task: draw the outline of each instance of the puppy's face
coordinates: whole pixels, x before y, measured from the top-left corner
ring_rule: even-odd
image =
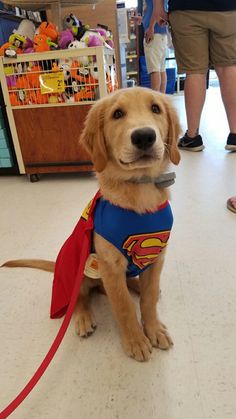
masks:
[[[97,102],[88,113],[81,139],[90,154],[96,170],[99,172],[103,171],[109,165],[117,168],[121,171],[130,172],[137,169],[144,169],[147,174],[147,169],[159,166],[165,161],[171,160],[175,164],[179,164],[180,156],[177,147],[177,141],[180,130],[178,119],[174,110],[166,96],[148,89],[142,88],[131,88],[127,89],[122,89]]]

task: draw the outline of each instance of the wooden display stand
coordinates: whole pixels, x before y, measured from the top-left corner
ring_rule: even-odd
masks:
[[[14,59],[0,58],[0,74],[2,82],[3,93],[20,173],[27,173],[32,181],[36,181],[40,173],[76,172],[89,171],[93,169],[88,155],[79,144],[79,139],[85,118],[94,101],[105,96],[117,86],[115,77],[114,60],[114,51],[101,47],[74,50],[61,50],[53,52],[28,54],[23,54]],[[54,74],[52,70],[53,64],[63,60],[73,63],[86,56],[90,57],[90,63],[87,67],[77,68],[77,72],[86,70],[91,71],[96,65],[97,79],[92,82],[88,78],[88,86],[84,85],[80,86],[81,92],[86,91],[86,87],[95,93],[93,98],[87,99],[82,97],[81,101],[72,100],[55,103],[37,103],[37,91],[41,100],[40,86],[36,88],[29,86],[18,89],[14,86],[9,88],[9,77],[13,76],[22,80],[22,76],[28,78],[28,66],[35,63],[43,68],[51,61],[50,70],[43,70],[39,73]],[[22,104],[13,102],[12,98],[15,98],[17,94],[17,98],[27,97],[27,101],[23,100]],[[52,96],[60,99],[64,95],[52,93]],[[22,71],[17,74],[18,65]]]

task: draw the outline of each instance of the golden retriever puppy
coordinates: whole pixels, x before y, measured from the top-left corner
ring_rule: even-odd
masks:
[[[82,142],[90,154],[96,170],[102,197],[113,205],[136,213],[141,215],[148,212],[153,212],[168,199],[168,191],[155,184],[155,179],[166,170],[170,162],[178,164],[180,160],[180,156],[177,146],[177,140],[180,132],[180,128],[177,116],[167,96],[148,89],[138,87],[120,90],[97,102],[89,112],[81,138]],[[128,291],[126,282],[127,258],[112,244],[99,234],[94,232],[94,243],[102,281],[120,328],[123,346],[127,354],[139,361],[148,360],[152,350],[152,346],[167,350],[172,343],[171,339],[165,326],[160,322],[156,310],[156,304],[158,299],[160,276],[164,261],[164,249],[159,255],[156,261],[140,274],[140,303],[142,322],[142,326],[138,323],[134,304]],[[86,324],[91,332],[93,322],[87,298],[88,287],[84,286],[84,290],[79,299],[79,309],[77,319],[78,330]],[[143,179],[150,179],[149,183],[142,183]]]
[[[164,261],[165,251],[172,223],[170,207],[168,201],[169,195],[167,189],[158,183],[158,177],[166,171],[170,162],[177,165],[181,158],[176,144],[180,133],[180,127],[176,112],[167,96],[148,89],[138,87],[119,90],[96,102],[88,113],[81,137],[81,142],[90,155],[96,171],[101,194],[102,209],[96,210],[93,238],[93,246],[96,252],[101,280],[95,280],[86,276],[83,280],[77,305],[76,330],[80,336],[87,336],[94,332],[96,325],[90,306],[90,289],[102,283],[119,326],[123,346],[126,353],[138,361],[147,361],[150,357],[153,347],[167,349],[173,344],[166,327],[161,323],[156,309],[159,293],[160,276]],[[127,278],[127,272],[131,277],[139,275],[140,304],[142,325],[138,321],[134,303],[128,290],[128,286],[137,287],[137,280]],[[5,266],[28,266],[54,271],[54,262],[44,261],[26,261],[7,262]],[[140,232],[140,225],[148,221],[148,231]],[[124,237],[121,248],[115,243],[121,233]],[[133,230],[133,219],[138,231]],[[111,215],[106,212],[111,207]]]

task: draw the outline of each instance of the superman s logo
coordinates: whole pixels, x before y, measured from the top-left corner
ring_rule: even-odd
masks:
[[[148,265],[154,262],[157,257],[166,246],[170,235],[170,230],[166,231],[159,232],[146,234],[140,234],[129,236],[129,238],[124,242],[122,247],[127,251],[128,256],[130,256],[133,263],[141,269],[145,268]]]

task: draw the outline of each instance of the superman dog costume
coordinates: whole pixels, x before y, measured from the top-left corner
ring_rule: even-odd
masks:
[[[93,231],[99,234],[114,245],[128,260],[127,276],[137,276],[156,260],[161,252],[166,246],[168,241],[173,223],[173,217],[170,205],[167,201],[154,212],[148,212],[144,214],[139,214],[129,210],[121,208],[110,203],[102,198],[99,191],[86,208],[82,215],[73,232],[67,240],[60,251],[56,261],[52,293],[51,310],[51,318],[57,318],[63,316],[67,310],[78,273],[84,271],[85,264],[92,248],[92,239]],[[83,252],[84,257],[80,258]]]

